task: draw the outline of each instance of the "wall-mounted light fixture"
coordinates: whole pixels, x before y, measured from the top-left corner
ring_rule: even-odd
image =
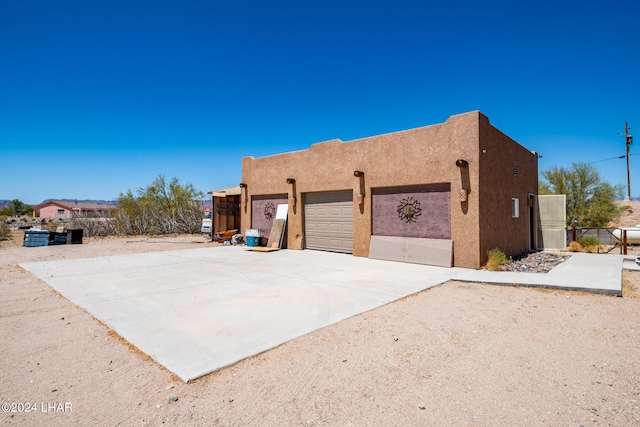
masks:
[[[456,166],[461,168],[465,168],[468,167],[468,161],[463,159],[457,159],[456,162]]]
[[[286,180],[287,184],[293,185],[292,186],[292,191],[290,201],[291,206],[294,207],[296,206],[296,200],[297,202],[295,185],[296,183],[296,179],[294,178],[287,178]]]
[[[246,207],[247,199],[247,184],[243,182],[242,181],[239,185],[240,189],[241,187],[242,199]]]
[[[364,205],[364,187],[363,182],[365,173],[363,171],[359,170],[355,170],[353,173],[354,177],[356,177],[360,179],[359,193],[357,197],[357,201],[360,206]]]

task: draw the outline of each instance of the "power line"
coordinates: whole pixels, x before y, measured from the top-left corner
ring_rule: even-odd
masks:
[[[618,159],[623,159],[627,156],[625,155],[620,155],[622,156],[613,157],[596,161],[590,162],[587,164],[592,164],[606,161]],[[640,153],[631,153],[628,155],[632,156],[636,155],[640,155]]]

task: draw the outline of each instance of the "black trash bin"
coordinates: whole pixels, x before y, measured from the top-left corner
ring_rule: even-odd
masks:
[[[49,232],[48,246],[49,245],[57,245],[66,244],[67,242],[67,233],[61,232]]]
[[[67,232],[66,243],[69,244],[82,244],[83,242],[83,229],[68,229]]]

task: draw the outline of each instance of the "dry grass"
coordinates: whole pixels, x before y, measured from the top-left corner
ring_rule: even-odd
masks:
[[[573,241],[569,244],[569,245],[567,249],[568,252],[582,252],[582,246],[579,242]]]
[[[623,297],[627,298],[640,299],[640,293],[638,287],[640,284],[640,272],[637,271],[623,270],[622,275],[622,291]]]

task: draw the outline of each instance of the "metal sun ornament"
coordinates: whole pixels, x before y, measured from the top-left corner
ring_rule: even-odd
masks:
[[[397,210],[399,218],[407,223],[416,222],[418,217],[421,216],[422,212],[420,205],[420,202],[416,200],[411,197],[407,197],[409,198],[402,199],[399,204]]]
[[[276,209],[275,205],[271,202],[268,202],[265,206],[264,211],[264,215],[267,220],[273,220],[276,214]]]

